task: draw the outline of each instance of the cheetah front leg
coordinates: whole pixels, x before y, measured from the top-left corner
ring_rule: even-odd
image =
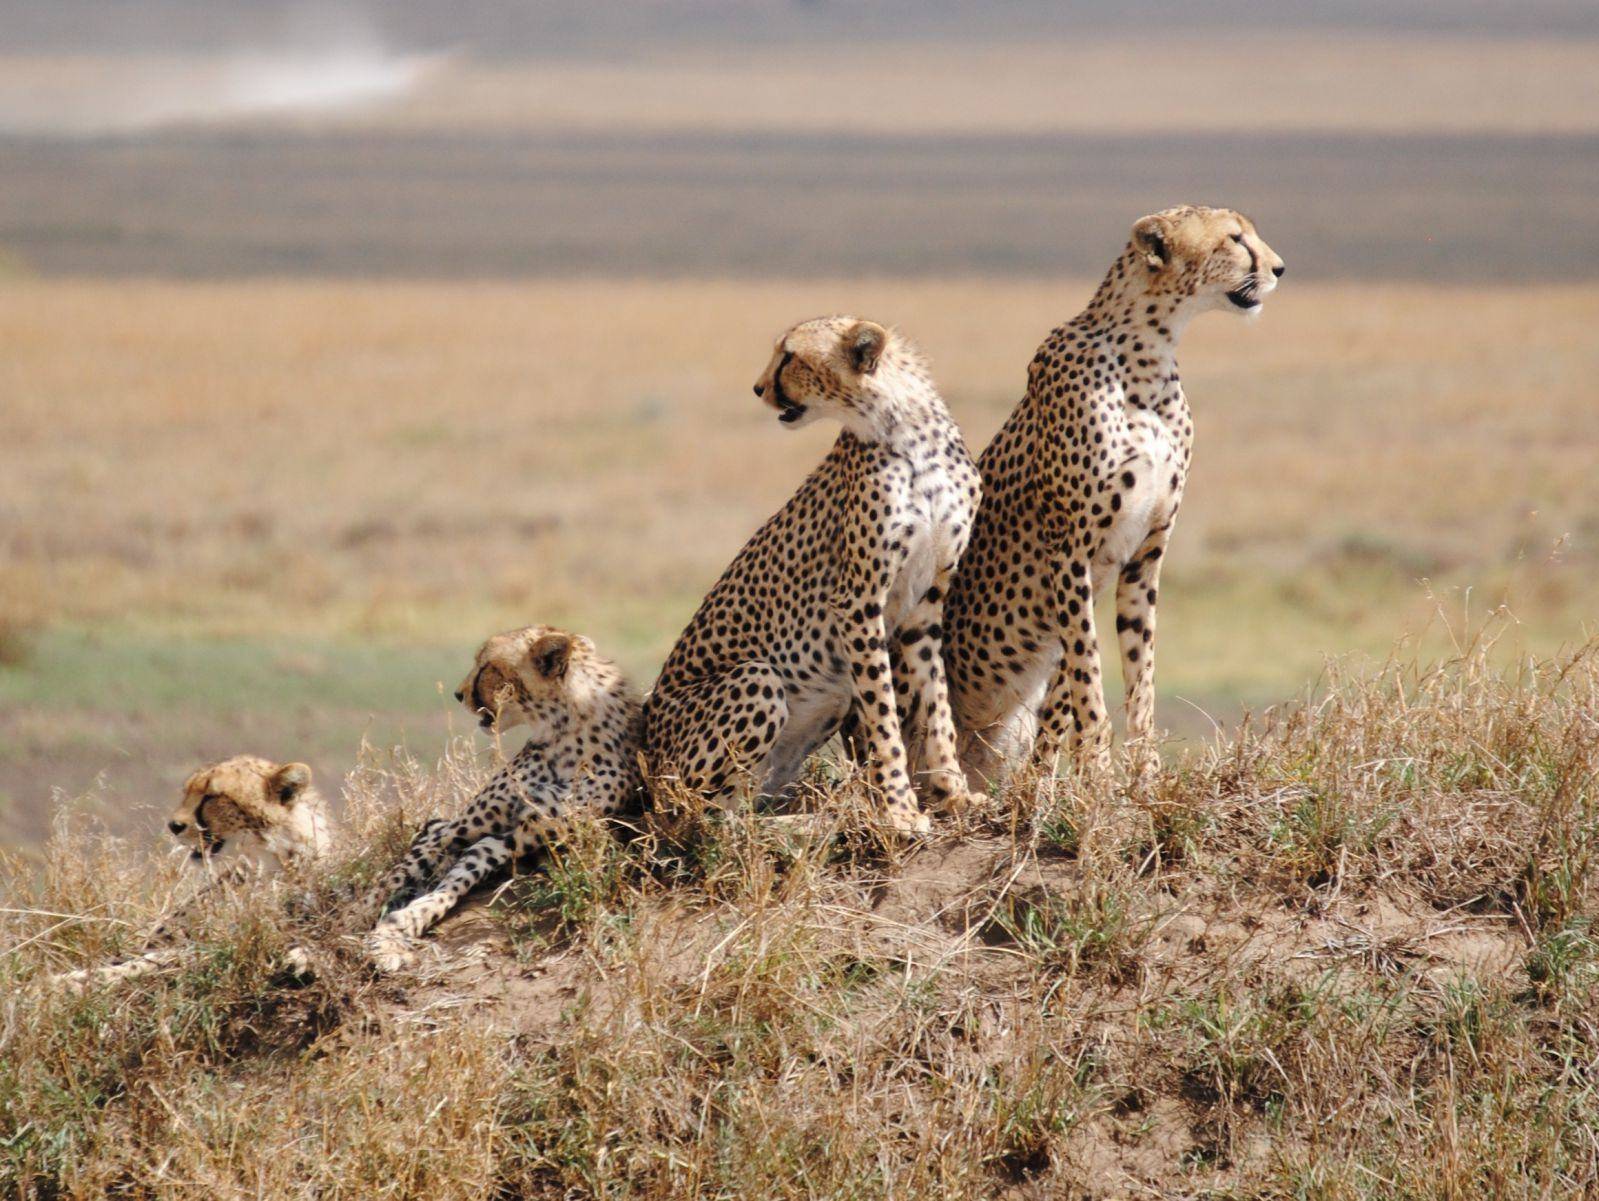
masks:
[[[246,862],[235,862],[217,873],[184,904],[157,925],[145,939],[145,951],[130,959],[98,967],[81,969],[53,976],[52,981],[78,991],[86,990],[91,984],[111,984],[156,973],[180,963],[184,951],[179,942],[187,920],[208,899],[253,875],[256,869]]]
[[[1136,774],[1145,778],[1157,766],[1151,739],[1153,732],[1156,605],[1161,565],[1170,532],[1169,524],[1149,534],[1135,555],[1126,563],[1119,574],[1116,597],[1116,620],[1125,684],[1126,722],[1125,737]]]
[[[1059,556],[1052,573],[1062,657],[1039,714],[1038,731],[1033,754],[1035,764],[1053,776],[1063,744],[1068,741],[1075,766],[1101,768],[1108,765],[1110,732],[1104,699],[1100,657],[1094,616],[1090,563],[1085,556]]]
[[[842,630],[847,647],[856,708],[869,753],[872,784],[884,800],[887,816],[893,828],[903,833],[924,833],[932,829],[929,817],[921,811],[909,781],[909,768],[894,695],[893,677],[882,605],[886,587],[872,591],[873,599],[860,599],[840,615]]]
[[[932,585],[913,608],[895,635],[893,662],[896,707],[903,737],[915,744],[915,750],[908,749],[915,778],[925,782],[929,802],[934,809],[958,812],[969,801],[965,774],[961,765],[943,658],[943,603],[954,568],[953,562],[939,570]]]
[[[181,961],[181,949],[176,946],[167,946],[145,952],[134,958],[107,965],[57,974],[51,980],[75,992],[85,992],[91,985],[108,985],[157,973],[175,965]]]
[[[480,838],[466,849],[435,888],[402,907],[383,915],[369,937],[369,953],[375,966],[383,973],[398,970],[414,962],[413,942],[452,911],[464,897],[491,875],[508,865],[522,851],[522,839],[516,834],[507,835],[495,834]]]
[[[373,893],[373,900],[386,911],[394,909],[409,900],[436,875],[442,865],[471,842],[476,835],[470,828],[468,818],[454,820],[435,819],[426,822],[413,839],[405,857],[383,879]]]

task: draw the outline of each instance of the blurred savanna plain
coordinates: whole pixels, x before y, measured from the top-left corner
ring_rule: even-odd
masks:
[[[309,761],[332,782],[368,747],[434,755],[459,717],[447,695],[485,634],[537,619],[587,631],[646,683],[709,582],[826,449],[831,430],[783,431],[748,393],[776,332],[809,314],[847,310],[896,324],[921,343],[975,451],[1020,396],[1032,348],[1079,308],[1139,214],[1185,200],[1240,207],[1289,262],[1289,275],[1257,323],[1207,316],[1187,334],[1183,369],[1198,426],[1197,458],[1163,593],[1159,720],[1182,742],[1316,686],[1327,656],[1447,649],[1457,628],[1504,604],[1515,621],[1498,654],[1546,653],[1584,641],[1599,580],[1598,343],[1599,23],[1586,5],[1281,5],[1268,25],[1253,6],[1102,5],[723,4],[710,0],[623,7],[406,4],[378,10],[172,3],[9,6],[0,63],[0,842],[37,844],[65,796],[142,838],[194,762],[244,750]]]

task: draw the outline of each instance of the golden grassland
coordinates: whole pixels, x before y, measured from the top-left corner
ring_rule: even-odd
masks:
[[[468,642],[482,623],[549,611],[607,633],[617,614],[695,595],[827,448],[834,430],[783,431],[748,391],[775,335],[796,317],[829,310],[879,314],[921,343],[972,446],[981,448],[1020,393],[1033,346],[1086,299],[1088,283],[957,281],[803,283],[546,282],[510,285],[12,283],[0,290],[7,437],[0,446],[6,609],[60,621],[175,620],[203,632],[420,633]],[[1416,578],[1557,564],[1590,567],[1599,485],[1579,449],[1599,433],[1592,391],[1599,292],[1589,287],[1477,290],[1298,285],[1291,278],[1257,323],[1207,316],[1188,334],[1183,371],[1200,429],[1195,470],[1172,560],[1176,573],[1239,568],[1287,578],[1338,559],[1374,560],[1406,587]],[[676,629],[669,613],[649,650]]]
[[[784,431],[748,392],[775,334],[800,316],[850,310],[899,324],[922,344],[973,447],[981,447],[1019,395],[1033,346],[1086,299],[1087,281],[929,281],[184,284],[11,281],[0,288],[0,795],[10,803],[9,837],[34,840],[47,828],[50,787],[81,793],[102,773],[118,803],[162,806],[195,760],[251,749],[342,776],[363,736],[433,754],[452,708],[442,696],[486,633],[539,619],[587,631],[646,683],[704,590],[759,521],[780,504],[829,444],[830,430]],[[1188,734],[1304,688],[1329,654],[1382,653],[1411,634],[1430,652],[1451,645],[1439,608],[1456,621],[1506,603],[1522,624],[1505,646],[1545,652],[1582,641],[1599,572],[1599,482],[1583,449],[1599,442],[1592,381],[1599,366],[1599,291],[1591,287],[1473,289],[1306,285],[1291,274],[1258,323],[1209,315],[1187,334],[1183,371],[1198,422],[1197,458],[1163,593],[1160,721]]]
[[[442,927],[414,973],[377,979],[362,964],[357,937],[374,917],[361,897],[425,815],[468,794],[481,766],[460,747],[437,768],[366,766],[347,781],[345,840],[315,875],[215,897],[194,921],[191,957],[171,972],[80,996],[50,985],[49,973],[128,953],[179,888],[179,870],[63,825],[41,879],[16,867],[0,874],[0,1193],[25,1197],[971,1198],[1259,1197],[1340,1200],[1582,1197],[1599,1186],[1595,850],[1599,847],[1599,679],[1593,649],[1499,673],[1480,639],[1446,662],[1333,679],[1323,699],[1192,752],[1141,789],[1106,780],[1029,783],[981,804],[913,849],[883,840],[854,782],[817,780],[813,821],[704,813],[668,800],[626,843],[583,829],[544,866]],[[311,977],[284,969],[290,946],[309,949]]]

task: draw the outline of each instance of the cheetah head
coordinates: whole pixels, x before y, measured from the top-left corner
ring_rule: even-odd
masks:
[[[883,325],[850,317],[836,316],[808,320],[792,327],[778,340],[769,363],[753,387],[754,394],[772,407],[783,425],[798,429],[825,415],[837,418],[848,427],[869,423],[876,392],[871,386],[895,338]]]
[[[1267,294],[1274,290],[1285,269],[1284,261],[1261,239],[1252,222],[1234,210],[1185,205],[1146,216],[1134,224],[1129,251],[1146,273],[1150,292],[1174,298],[1180,306],[1196,311],[1218,308],[1245,315],[1257,315]]]
[[[281,764],[244,754],[195,771],[185,783],[183,797],[169,818],[168,829],[196,862],[239,857],[263,864],[318,852],[326,835],[319,797],[312,785],[310,768],[302,763]]]
[[[561,725],[574,700],[574,693],[585,685],[582,666],[594,652],[593,644],[585,637],[546,626],[534,626],[490,637],[479,649],[472,668],[455,695],[479,721],[484,729],[508,730],[526,724],[536,737]]]

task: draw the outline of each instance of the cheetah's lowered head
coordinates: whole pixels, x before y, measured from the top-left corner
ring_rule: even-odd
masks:
[[[752,390],[777,412],[780,423],[796,429],[822,417],[832,417],[865,439],[879,438],[890,408],[902,400],[903,371],[922,372],[921,358],[912,345],[899,334],[875,322],[847,316],[833,316],[807,320],[790,328],[778,340],[768,363]]]
[[[1200,206],[1180,206],[1146,216],[1135,223],[1126,253],[1134,262],[1128,274],[1141,277],[1149,295],[1173,300],[1177,309],[1188,314],[1209,309],[1221,309],[1245,315],[1257,315],[1267,294],[1273,291],[1286,268],[1282,259],[1262,240],[1250,219],[1233,210]]]
[[[181,801],[169,817],[168,830],[198,863],[248,862],[261,869],[275,870],[293,860],[315,857],[329,848],[330,828],[322,799],[312,784],[311,769],[303,763],[282,764],[243,754],[197,770],[186,781]]]
[[[590,704],[610,680],[620,678],[613,664],[599,656],[589,638],[547,626],[536,625],[490,637],[478,651],[470,672],[454,695],[476,717],[483,728],[503,732],[525,724],[534,739],[557,737],[567,729],[575,713]]]

